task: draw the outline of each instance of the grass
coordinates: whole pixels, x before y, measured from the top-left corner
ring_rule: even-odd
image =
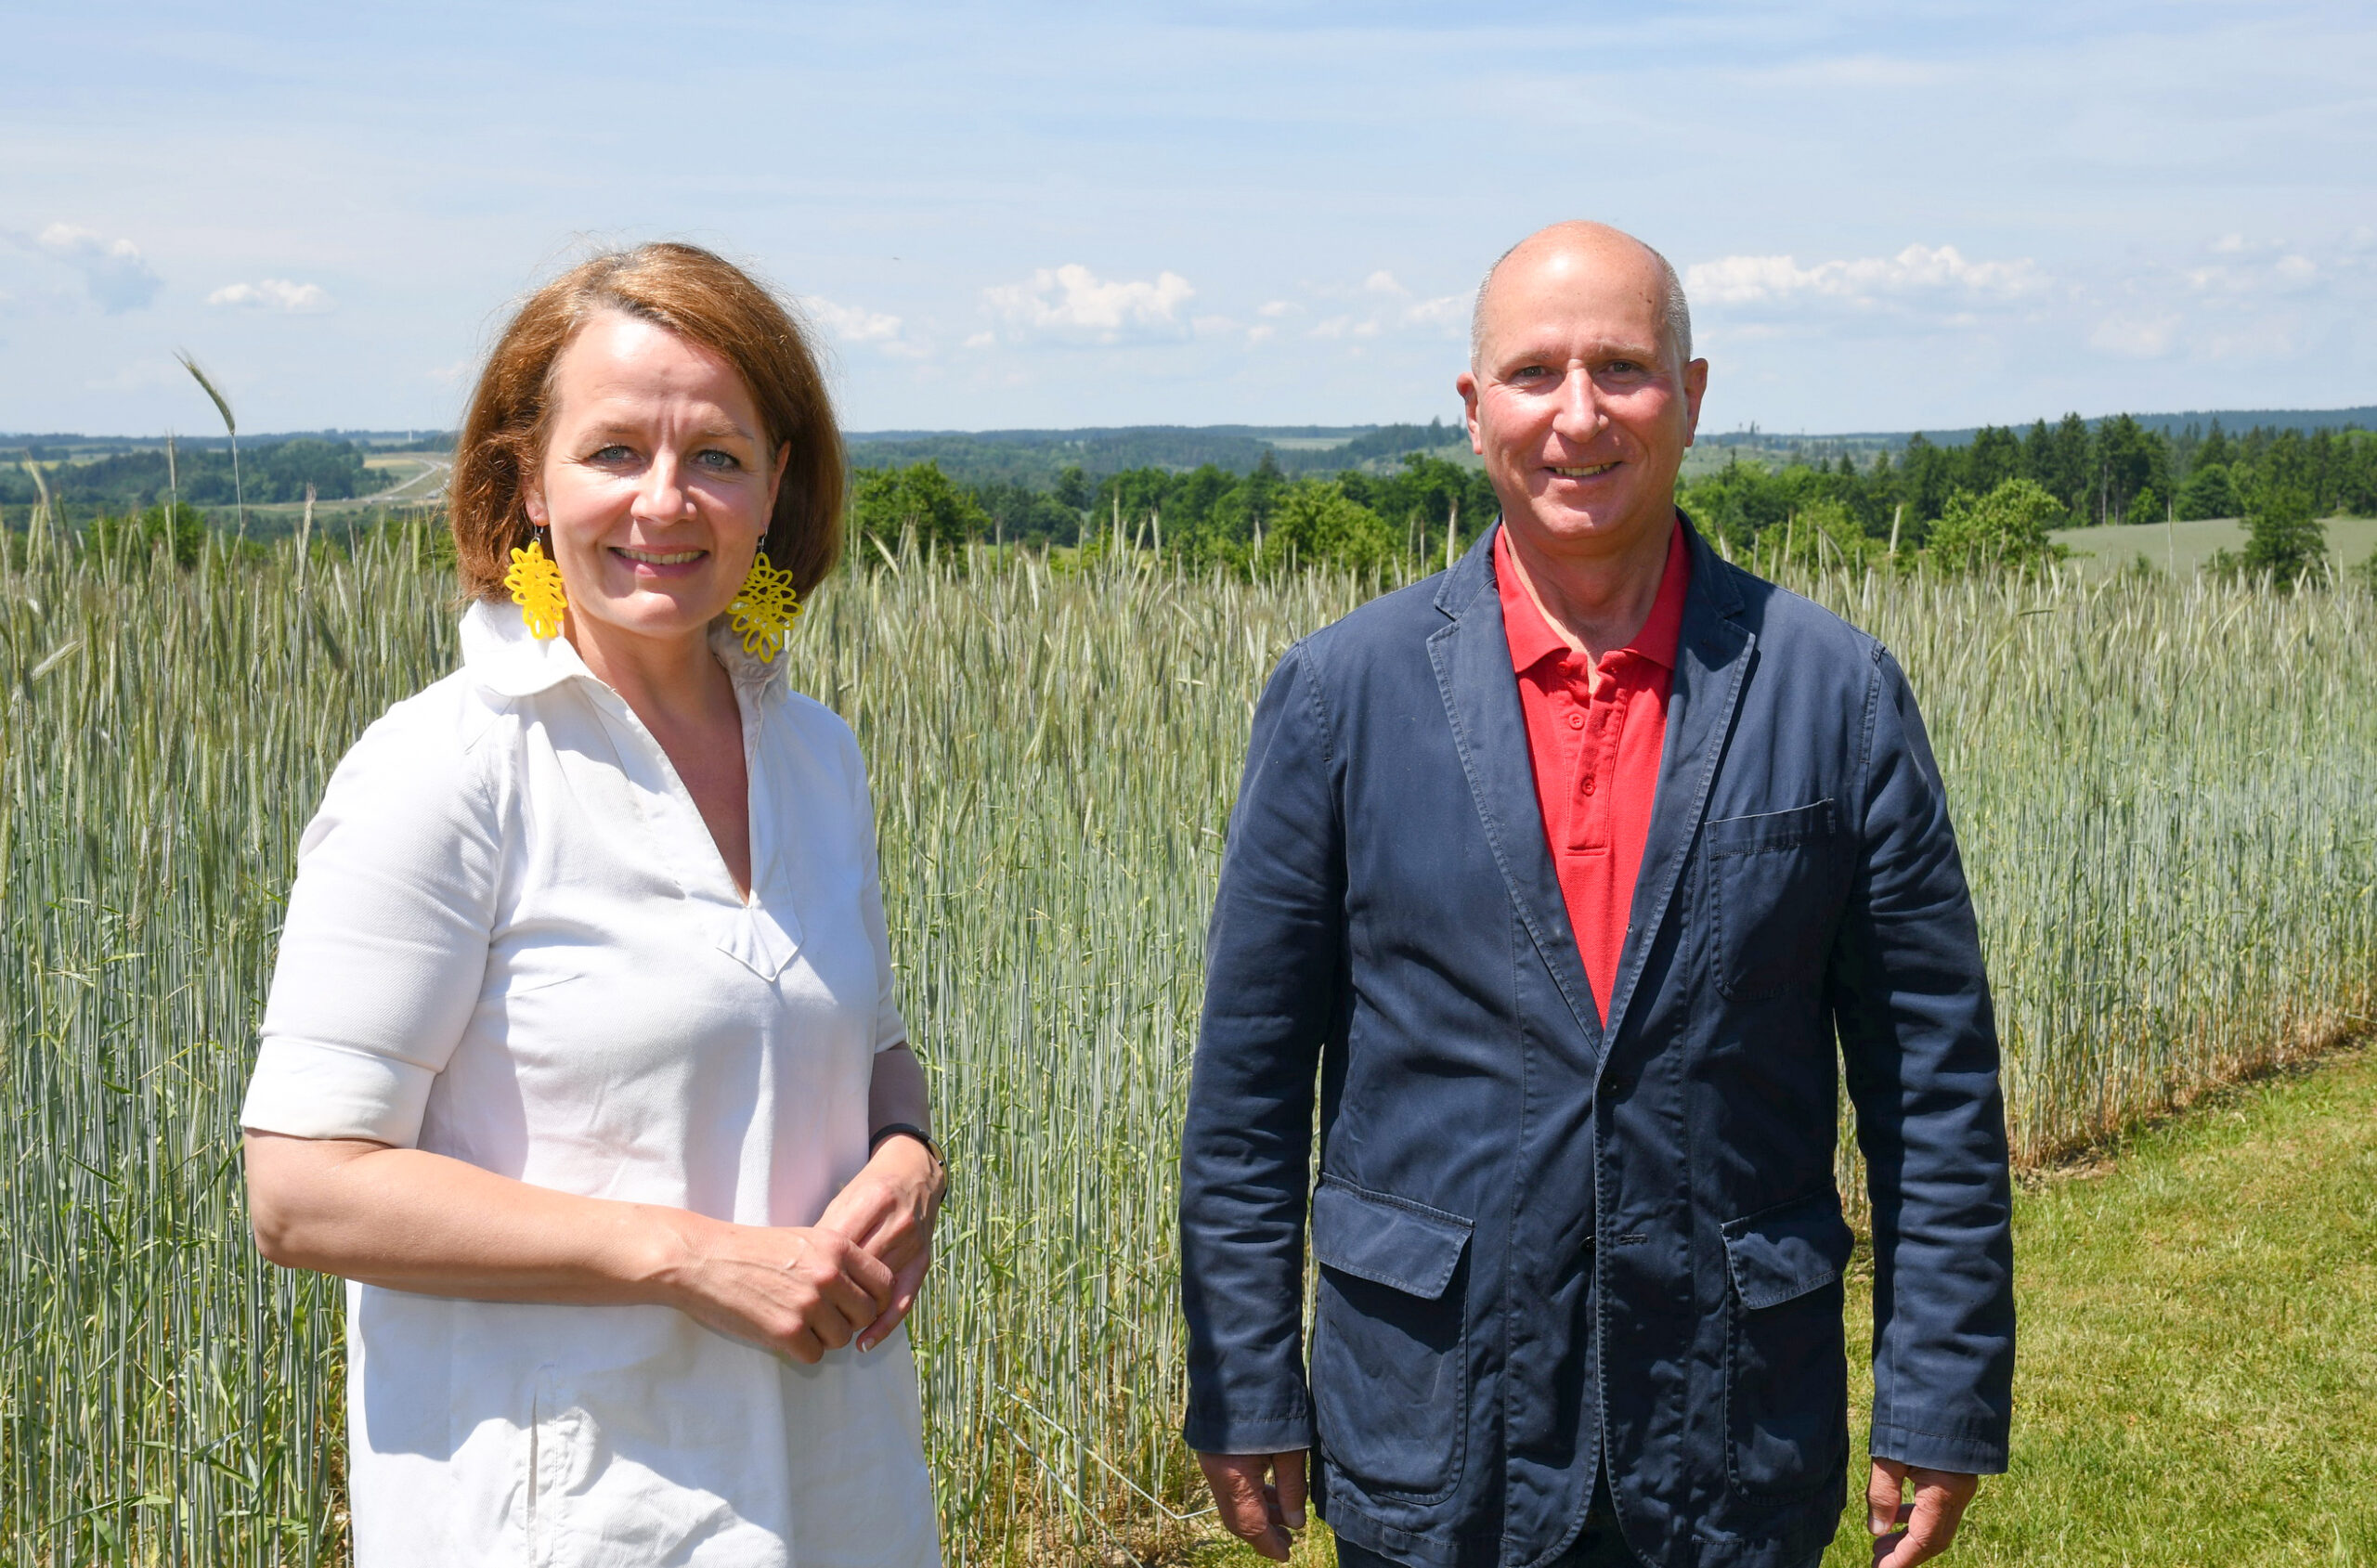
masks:
[[[328,1283],[265,1268],[245,1238],[233,1129],[296,838],[334,762],[370,717],[451,667],[450,577],[422,533],[371,533],[353,559],[321,531],[302,587],[285,542],[184,574],[52,540],[0,577],[0,1563],[334,1562],[339,1553],[337,1307]],[[1377,585],[1318,574],[1256,582],[1185,578],[1130,561],[1074,573],[1032,564],[975,574],[910,559],[838,577],[796,636],[793,680],[851,719],[874,772],[895,957],[961,1184],[916,1335],[951,1562],[1002,1563],[1177,1545],[1206,1529],[1176,1428],[1181,1386],[1171,1158],[1198,996],[1201,930],[1254,693],[1285,643],[1356,605]],[[2037,1163],[2243,1074],[2314,1052],[2371,1014],[2377,900],[2377,604],[2361,592],[2293,594],[2070,575],[2028,585],[1841,577],[1805,584],[1894,646],[1922,697],[1957,812],[2000,999],[2017,1138]]]
[[[1984,1484],[1953,1560],[1972,1566],[2055,1563],[2062,1568],[2377,1563],[2377,1054],[2363,1048],[2314,1071],[2280,1075],[2125,1140],[2109,1164],[2036,1184],[2016,1205],[2020,1336],[2012,1471]],[[1863,1503],[1854,1497],[1826,1568],[1866,1568]],[[1854,1426],[1862,1433],[1871,1389],[1861,1367],[1870,1343],[1861,1332],[1852,1344]],[[1867,1326],[1869,1276],[1851,1292],[1851,1328]]]

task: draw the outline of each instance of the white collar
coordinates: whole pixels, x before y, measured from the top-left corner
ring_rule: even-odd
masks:
[[[522,697],[543,692],[575,677],[601,684],[566,637],[542,641],[529,635],[521,607],[513,603],[479,601],[467,607],[459,628],[463,667],[479,685],[500,696]],[[750,690],[755,697],[771,685],[781,685],[787,661],[779,656],[771,660],[747,653],[732,629],[728,616],[715,617],[708,630],[708,645],[737,688]]]

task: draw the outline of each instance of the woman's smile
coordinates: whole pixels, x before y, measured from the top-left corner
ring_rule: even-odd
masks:
[[[640,576],[648,575],[670,577],[686,576],[708,556],[708,551],[697,549],[669,551],[661,551],[613,545],[609,551],[615,558],[624,561]]]

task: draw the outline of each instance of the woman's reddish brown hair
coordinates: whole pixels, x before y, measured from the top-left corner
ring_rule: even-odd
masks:
[[[449,493],[450,521],[464,596],[502,602],[511,550],[525,547],[535,534],[524,505],[526,481],[543,460],[552,412],[550,389],[553,366],[579,329],[597,312],[613,311],[651,321],[721,356],[738,371],[758,409],[769,451],[789,445],[788,460],[763,551],[805,597],[831,571],[841,548],[845,471],[840,437],[819,367],[801,325],[766,288],[710,251],[666,241],[596,256],[535,292],[507,325],[478,380],[459,440]]]

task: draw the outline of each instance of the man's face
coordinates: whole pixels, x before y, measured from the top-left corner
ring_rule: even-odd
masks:
[[[1487,300],[1477,364],[1459,379],[1474,449],[1481,455],[1509,525],[1547,554],[1572,559],[1619,554],[1672,519],[1674,484],[1685,450],[1693,441],[1707,370],[1706,361],[1680,364],[1662,320],[1664,279],[1656,262],[1638,246],[1616,237],[1604,240],[1559,240],[1513,254],[1495,276]]]

